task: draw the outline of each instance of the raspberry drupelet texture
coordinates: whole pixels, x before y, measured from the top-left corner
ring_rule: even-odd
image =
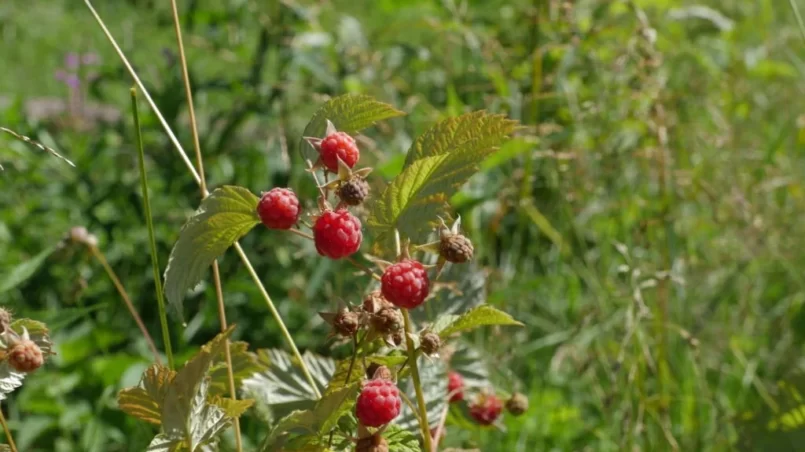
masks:
[[[265,226],[272,229],[290,229],[293,225],[297,223],[301,213],[298,198],[292,190],[284,188],[275,188],[263,194],[258,204],[257,209],[258,215]]]
[[[32,372],[42,366],[44,359],[41,349],[32,341],[24,338],[12,346],[8,353],[7,358],[10,366],[16,371],[25,373]]]
[[[318,219],[313,228],[315,246],[319,254],[334,259],[338,259],[349,256],[357,251],[360,247],[362,240],[361,221],[346,210],[339,210],[335,211],[327,210]]]
[[[338,197],[346,204],[352,206],[361,205],[368,196],[370,189],[368,182],[362,178],[358,177],[353,177],[353,178],[343,183],[339,188],[337,192]]]
[[[381,290],[384,297],[390,302],[396,306],[401,308],[412,309],[420,305],[426,298],[429,292],[429,279],[426,271],[423,265],[419,262],[414,260],[407,259],[392,265],[387,268],[383,274],[381,280]]]
[[[458,234],[454,234],[442,238],[439,245],[440,255],[445,258],[448,262],[455,263],[463,263],[472,259],[474,252],[473,246],[470,240],[465,236]]]
[[[369,427],[378,427],[387,424],[399,415],[401,404],[401,400],[399,394],[399,390],[393,382],[385,379],[377,379],[366,382],[356,402],[356,416],[362,425]]]
[[[479,425],[488,426],[495,422],[500,415],[503,409],[503,403],[495,394],[481,394],[469,408],[470,415]]]
[[[360,153],[354,138],[344,132],[336,132],[324,138],[320,144],[320,158],[325,167],[330,171],[336,173],[338,172],[338,161],[339,157],[349,168],[353,168],[359,159]]]
[[[464,397],[463,394],[463,385],[464,387],[463,377],[458,373],[454,371],[450,371],[448,377],[448,392],[450,395],[449,403],[450,401],[452,403],[462,401]]]

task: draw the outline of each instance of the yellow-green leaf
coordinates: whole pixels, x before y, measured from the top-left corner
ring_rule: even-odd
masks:
[[[245,188],[234,186],[225,186],[215,190],[203,200],[199,208],[183,227],[170,256],[165,274],[165,294],[169,304],[180,317],[182,316],[182,302],[186,292],[196,286],[201,280],[214,260],[260,222],[255,209],[259,201],[258,197]]]
[[[234,400],[230,398],[226,398],[215,396],[210,401],[210,403],[218,407],[223,411],[225,415],[231,418],[235,418],[239,417],[249,409],[254,403],[253,399]]]
[[[438,332],[441,338],[446,338],[456,333],[471,330],[481,326],[502,325],[523,326],[523,323],[517,321],[508,314],[493,307],[488,305],[482,305],[468,311],[462,315],[458,316],[447,316],[443,319],[438,319],[434,326],[434,331]]]
[[[388,104],[380,102],[368,95],[354,94],[346,94],[331,99],[318,109],[305,129],[302,136],[309,137],[322,137],[326,130],[326,120],[331,121],[338,130],[353,134],[382,120],[405,115],[405,113]],[[305,140],[301,140],[299,146],[301,154],[306,158],[312,161],[317,160],[316,152]]]
[[[248,343],[244,342],[232,342],[230,345],[230,352],[235,388],[241,390],[242,381],[267,368],[258,363],[256,355],[248,351]],[[223,352],[213,363],[210,373],[211,380],[210,395],[220,395],[225,396],[230,395],[228,374],[225,357]]]

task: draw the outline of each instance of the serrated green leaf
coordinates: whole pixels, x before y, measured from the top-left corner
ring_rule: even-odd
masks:
[[[164,366],[155,363],[145,371],[138,386],[121,390],[118,395],[118,404],[120,409],[127,414],[152,424],[161,425],[161,406],[170,384],[176,373]]]
[[[407,154],[404,168],[408,168],[415,161],[423,158],[445,154],[461,149],[489,149],[500,145],[506,137],[512,134],[518,123],[501,115],[490,114],[485,111],[477,111],[457,117],[446,119],[436,124],[415,140]]]
[[[278,447],[285,442],[290,434],[294,432],[302,432],[302,438],[296,438],[295,443],[298,447],[313,443],[318,438],[334,429],[340,418],[351,410],[354,405],[358,390],[358,384],[353,384],[330,394],[323,396],[312,409],[303,411],[295,411],[285,417],[274,427],[263,445],[261,450],[267,451],[282,450]]]
[[[396,109],[392,106],[378,101],[371,96],[358,94],[345,94],[331,99],[319,108],[306,127],[303,134],[304,137],[320,137],[324,135],[326,128],[326,121],[330,120],[338,130],[353,134],[378,122],[383,120],[405,115],[405,113]],[[314,162],[318,157],[315,150],[303,139],[298,145],[302,156]]]
[[[177,372],[166,392],[162,408],[162,425],[165,432],[179,431],[186,432],[187,424],[194,414],[194,404],[198,404],[197,397],[203,387],[204,393],[204,401],[206,405],[206,398],[209,381],[207,374],[212,362],[223,352],[227,339],[235,327],[231,325],[227,331],[218,334],[213,340],[202,346],[200,351],[189,360],[182,369]],[[195,444],[189,441],[191,447]]]
[[[487,276],[486,271],[478,266],[475,261],[462,264],[448,264],[439,281],[433,285],[433,296],[428,301],[428,310],[414,310],[410,313],[417,322],[423,323],[433,316],[437,317],[436,323],[443,323],[443,326],[432,325],[431,328],[438,331],[442,329],[454,321],[449,315],[459,315],[486,302],[487,296],[486,286]]]
[[[316,400],[315,393],[306,379],[301,373],[290,354],[282,350],[258,350],[258,361],[271,363],[267,369],[253,375],[243,382],[244,389],[252,397],[276,409],[278,405],[290,405],[284,409],[307,408],[310,402]],[[335,371],[335,362],[331,359],[307,352],[302,356],[319,390],[324,391]]]
[[[0,279],[0,293],[6,292],[18,286],[35,274],[45,261],[54,251],[56,247],[49,247],[30,259],[21,263],[5,273]]]
[[[481,326],[498,325],[504,325],[523,326],[523,323],[517,321],[508,314],[493,307],[488,305],[482,305],[468,311],[464,314],[459,316],[449,316],[447,321],[436,320],[434,327],[434,331],[438,332],[441,338],[445,339],[454,334],[460,332],[468,331]]]
[[[397,425],[393,424],[388,426],[384,432],[383,435],[387,442],[389,452],[418,452],[421,450],[418,436],[411,431],[404,429]]]
[[[182,437],[173,436],[173,437],[166,434],[158,434],[151,442],[145,452],[179,452],[188,450]]]
[[[442,413],[447,405],[448,383],[447,368],[444,362],[440,360],[433,360],[423,356],[417,359],[420,376],[430,427],[435,427],[439,422]],[[418,429],[418,421],[416,416],[404,402],[401,409],[401,414],[396,422],[400,427],[413,431]],[[416,394],[412,379],[409,378],[403,388],[410,401],[416,401]]]
[[[180,317],[182,316],[182,304],[186,291],[196,286],[202,279],[213,261],[260,222],[255,209],[260,199],[247,189],[235,186],[225,186],[215,190],[203,200],[199,208],[183,227],[169,258],[165,274],[165,294],[169,304]]]
[[[239,417],[249,409],[254,403],[254,399],[246,399],[232,400],[234,399],[215,396],[211,399],[209,403],[219,407],[223,411],[225,415],[231,418],[235,418]]]
[[[258,363],[256,355],[248,351],[248,343],[244,342],[230,342],[230,352],[235,388],[240,389],[243,381],[258,372],[265,370],[265,367]],[[212,368],[210,372],[211,381],[210,392],[211,396],[219,395],[223,396],[230,395],[228,374],[225,357],[223,353],[217,359],[213,361]]]

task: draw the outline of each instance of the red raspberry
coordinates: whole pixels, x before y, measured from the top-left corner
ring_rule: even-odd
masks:
[[[453,403],[458,402],[463,400],[463,388],[464,384],[463,377],[458,373],[450,370],[448,377],[448,393],[451,394],[450,397],[449,402]]]
[[[44,361],[43,355],[41,349],[32,341],[27,339],[23,339],[13,345],[8,354],[8,361],[10,366],[17,371],[27,373],[32,372],[41,367]]]
[[[429,279],[423,265],[419,262],[414,260],[407,259],[392,265],[387,268],[381,278],[381,290],[384,297],[394,305],[401,308],[411,309],[420,305],[425,299],[429,292]]]
[[[353,168],[359,159],[360,153],[354,138],[344,132],[336,132],[326,137],[321,141],[320,148],[320,154],[321,160],[325,167],[332,172],[338,173],[338,161],[339,157],[349,168]]]
[[[503,407],[503,403],[498,397],[493,394],[481,394],[469,408],[470,415],[478,424],[486,426],[492,424],[501,414]]]
[[[267,227],[273,229],[289,229],[298,221],[301,211],[299,204],[298,198],[292,190],[284,188],[275,188],[263,194],[258,204],[257,209],[258,214],[263,224]]]
[[[399,415],[401,404],[401,400],[399,394],[399,390],[393,382],[385,379],[377,379],[366,382],[356,402],[356,416],[362,425],[368,427],[378,427],[387,424]]]
[[[318,219],[313,228],[315,246],[319,254],[334,259],[339,259],[350,255],[356,252],[360,247],[362,240],[361,221],[346,210],[331,211],[327,209]]]

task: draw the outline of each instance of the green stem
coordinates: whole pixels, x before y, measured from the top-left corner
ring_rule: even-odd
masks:
[[[408,360],[410,364],[419,410],[419,420],[424,442],[424,451],[432,451],[432,442],[427,415],[427,411],[420,377],[416,355],[416,350],[410,335],[412,331],[412,324],[409,313],[407,309],[401,309],[403,315],[405,327],[405,334],[408,356]]]
[[[0,422],[5,433],[7,439],[9,443],[9,446],[12,452],[17,452],[17,449],[4,415],[0,407]]]
[[[175,367],[167,318],[159,265],[155,237],[144,158],[144,150],[143,146],[137,101],[137,93],[136,88],[131,88],[131,94],[132,110],[138,154],[138,159],[145,216],[149,237],[149,244],[155,284],[161,326],[165,351],[170,369],[174,369]]]
[[[264,286],[239,243],[235,242],[234,247],[241,258],[248,271],[261,293],[266,303],[269,310],[278,323],[282,334],[290,346],[299,366],[317,398],[321,398],[321,395],[316,384],[305,363],[292,337]]]

